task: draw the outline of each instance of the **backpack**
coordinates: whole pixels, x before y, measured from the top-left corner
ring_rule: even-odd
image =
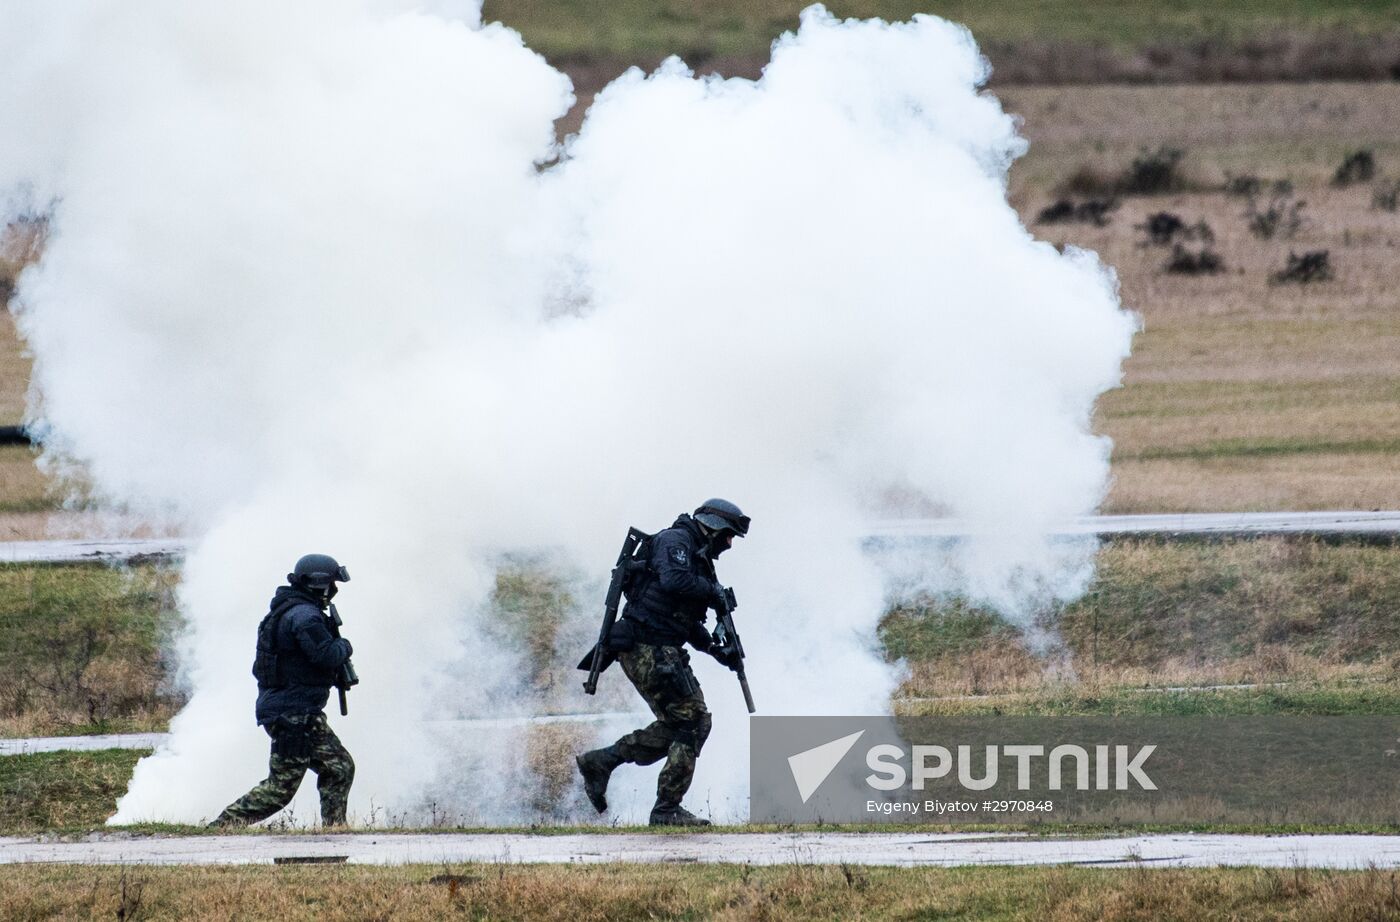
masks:
[[[629,555],[618,563],[624,564],[624,571],[622,579],[622,594],[629,603],[635,603],[654,578],[654,571],[650,565],[654,536],[633,528],[629,530],[629,536],[633,536],[637,539]]]
[[[282,617],[292,608],[302,603],[305,599],[291,598],[274,608],[258,624],[255,656],[252,671],[259,689],[284,687],[287,683],[281,674],[278,651],[277,637]]]

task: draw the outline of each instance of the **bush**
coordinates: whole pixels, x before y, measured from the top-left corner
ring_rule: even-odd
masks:
[[[1143,245],[1164,246],[1176,241],[1198,241],[1206,243],[1214,242],[1215,237],[1214,232],[1204,220],[1188,225],[1180,216],[1170,212],[1159,212],[1151,214],[1144,223],[1135,227],[1147,234]]]
[[[1163,267],[1166,272],[1175,274],[1198,275],[1216,274],[1224,270],[1223,258],[1209,244],[1195,251],[1190,250],[1178,242],[1173,247],[1171,255]]]
[[[1151,214],[1144,223],[1135,227],[1147,234],[1147,243],[1154,245],[1167,245],[1180,233],[1185,230],[1186,224],[1178,215],[1168,212],[1159,212]]]
[[[1154,151],[1143,150],[1120,179],[1121,194],[1146,195],[1167,193],[1178,191],[1186,186],[1179,168],[1185,153],[1182,149],[1164,146]]]
[[[1346,186],[1372,180],[1376,173],[1376,162],[1373,151],[1363,148],[1348,155],[1334,173],[1333,184],[1337,186]]]
[[[1109,215],[1119,205],[1115,199],[1092,198],[1076,203],[1068,199],[1060,199],[1043,209],[1037,216],[1036,224],[1052,224],[1085,223],[1101,227],[1109,224]]]
[[[1277,283],[1287,283],[1308,284],[1333,279],[1333,274],[1328,250],[1304,252],[1301,256],[1290,252],[1285,268],[1274,274],[1273,281]]]
[[[1181,191],[1189,187],[1181,168],[1185,153],[1182,149],[1164,146],[1152,151],[1144,149],[1127,168],[1116,174],[1111,174],[1089,166],[1080,167],[1061,186],[1063,192],[1074,195],[1108,197],[1163,194]]]
[[[1306,201],[1294,200],[1291,192],[1281,192],[1276,191],[1262,209],[1257,198],[1250,197],[1245,217],[1251,233],[1261,239],[1273,239],[1278,236],[1290,240],[1301,227],[1304,221],[1301,213],[1306,206]]]

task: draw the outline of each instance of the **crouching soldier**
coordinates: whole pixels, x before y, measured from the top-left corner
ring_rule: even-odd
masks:
[[[324,710],[334,685],[344,690],[355,681],[349,641],[339,636],[339,617],[331,603],[339,582],[349,582],[349,572],[330,556],[314,554],[299,559],[286,584],[275,591],[269,612],[259,625],[254,674],[258,682],[256,720],[272,738],[268,777],[228,807],[211,823],[212,827],[241,826],[261,821],[282,809],[292,800],[308,768],[316,773],[323,825],[344,825],[354,770],[354,761],[328,724]]]
[[[711,498],[691,515],[681,514],[672,526],[651,537],[643,571],[628,580],[624,612],[612,629],[608,646],[656,718],[652,724],[626,735],[608,747],[584,753],[576,758],[588,798],[600,814],[607,809],[606,791],[612,771],[625,762],[647,766],[666,759],[658,779],[656,803],[650,815],[650,825],[710,826],[710,822],[685,810],[680,803],[691,784],[698,756],[711,730],[711,716],[684,647],[688,643],[734,669],[733,655],[716,644],[704,626],[708,609],[725,604],[725,590],[716,577],[714,561],[737,537],[746,535],[750,521],[732,502]]]

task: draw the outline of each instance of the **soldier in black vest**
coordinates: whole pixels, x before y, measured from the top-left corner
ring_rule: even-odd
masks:
[[[324,711],[332,687],[344,683],[352,650],[349,640],[339,637],[338,623],[327,613],[339,582],[349,582],[349,572],[332,557],[315,554],[302,557],[288,576],[288,585],[276,589],[268,614],[259,625],[257,650],[253,672],[259,683],[255,717],[272,739],[268,778],[227,808],[209,825],[216,827],[246,825],[266,819],[290,803],[308,768],[317,774],[323,825],[345,825],[348,795],[354,776],[354,762],[327,722]]]
[[[650,825],[710,826],[709,822],[685,810],[680,803],[692,781],[696,760],[711,729],[711,716],[684,649],[686,643],[733,668],[704,626],[708,610],[722,603],[724,588],[717,579],[713,561],[738,538],[746,535],[751,521],[732,502],[711,498],[691,515],[680,514],[672,526],[653,536],[646,571],[627,591],[627,604],[608,641],[626,673],[657,719],[651,725],[628,734],[609,747],[584,753],[576,759],[590,801],[601,814],[607,809],[606,790],[612,771],[623,763],[648,765],[667,759],[658,779],[658,796],[650,817]]]

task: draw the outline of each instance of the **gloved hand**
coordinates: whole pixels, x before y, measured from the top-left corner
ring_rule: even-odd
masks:
[[[709,652],[714,641],[702,622],[693,622],[688,631],[688,641],[697,650],[701,652]]]
[[[714,581],[711,597],[710,606],[717,611],[722,611],[726,601],[725,588],[720,582]]]
[[[741,663],[741,659],[736,652],[722,647],[718,645],[713,645],[708,651],[714,658],[718,662],[733,671],[737,671]]]

